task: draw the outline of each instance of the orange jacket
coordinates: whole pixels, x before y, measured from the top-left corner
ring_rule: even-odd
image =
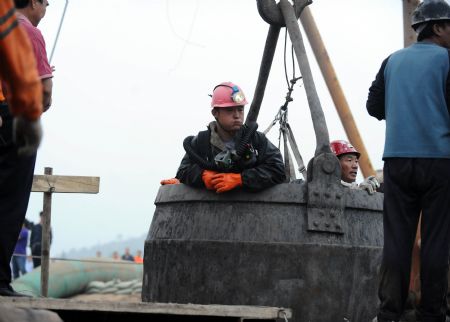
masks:
[[[14,5],[12,0],[0,0],[0,78],[4,87],[6,95],[12,115],[22,115],[31,120],[39,118],[42,113],[42,94],[42,84],[37,72],[36,63],[32,46],[25,31],[19,25],[16,17]],[[0,101],[5,100],[3,93],[0,86]]]

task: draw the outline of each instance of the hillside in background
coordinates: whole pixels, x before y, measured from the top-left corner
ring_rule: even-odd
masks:
[[[128,247],[132,255],[135,255],[136,251],[139,250],[144,251],[144,245],[146,234],[140,235],[142,236],[127,239],[123,239],[119,236],[117,240],[102,244],[98,244],[94,246],[90,247],[86,247],[78,249],[74,248],[57,255],[52,255],[52,257],[61,257],[71,259],[71,258],[76,259],[90,257],[95,257],[97,251],[101,251],[102,257],[109,258],[111,257],[113,252],[116,251],[118,252],[120,256],[124,253],[125,248]]]

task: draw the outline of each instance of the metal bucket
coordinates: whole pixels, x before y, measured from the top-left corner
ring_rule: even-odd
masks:
[[[304,184],[282,184],[256,194],[237,191],[221,195],[209,191],[191,188],[182,184],[161,187],[156,199],[156,209],[145,246],[144,271],[142,298],[147,302],[162,302],[208,304],[277,306],[293,308],[293,322],[368,321],[376,315],[378,278],[377,274],[383,242],[382,213],[383,195],[377,193],[371,197],[364,191],[345,189],[342,197],[345,207],[339,222],[339,231],[329,232],[314,229],[316,222],[312,223],[307,210],[308,187]],[[320,225],[330,225],[326,218]]]

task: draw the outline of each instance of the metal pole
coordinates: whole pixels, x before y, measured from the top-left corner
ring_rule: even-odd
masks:
[[[278,26],[271,25],[269,29],[266,41],[257,82],[252,103],[246,119],[247,124],[251,122],[256,122],[264,95],[265,90],[273,59],[277,44],[278,36],[279,38],[280,27]]]
[[[51,207],[53,187],[49,187],[49,191],[44,193],[43,202],[43,209],[42,232],[42,237],[41,260],[41,296],[46,297],[48,296],[49,267],[50,245],[51,218]],[[45,167],[44,174],[47,175],[52,175],[53,172],[51,167]]]
[[[62,15],[55,40],[52,48],[49,60],[49,63],[51,63],[53,57],[57,42],[59,38],[60,33],[64,19],[66,11],[68,4],[68,0],[66,0]]]
[[[316,147],[315,156],[325,152],[331,153],[329,145],[329,135],[324,115],[315,86],[308,60],[299,25],[293,7],[288,0],[280,0],[279,5],[282,12],[291,41],[293,45],[297,60],[298,61],[306,92],[311,114],[314,129],[316,136]]]
[[[403,18],[404,40],[404,47],[407,47],[413,43],[416,42],[417,38],[415,31],[412,29],[411,24],[411,19],[412,13],[417,6],[419,5],[420,1],[418,0],[402,0],[403,2]]]
[[[310,9],[307,6],[303,11],[300,17],[303,26],[323,76],[347,136],[349,140],[361,154],[361,156],[359,160],[362,172],[365,178],[376,173],[370,161],[367,151],[363,142],[343,91],[338,80],[337,76],[318,29],[313,17]]]

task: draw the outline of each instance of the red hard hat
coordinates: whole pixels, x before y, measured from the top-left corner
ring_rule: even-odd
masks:
[[[344,140],[335,140],[330,143],[330,147],[333,153],[338,157],[341,155],[346,154],[355,154],[358,158],[360,157],[360,153],[348,142]]]
[[[213,91],[211,105],[212,108],[217,107],[226,107],[243,106],[248,103],[242,90],[240,87],[230,82],[224,82],[214,87]]]

